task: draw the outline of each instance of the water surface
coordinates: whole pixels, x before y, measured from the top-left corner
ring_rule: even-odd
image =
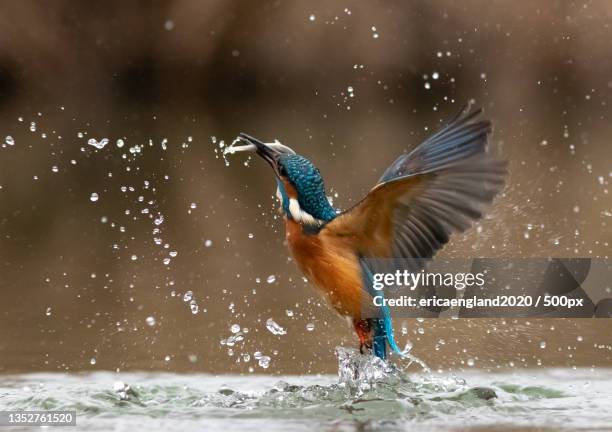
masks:
[[[536,428],[547,430],[612,430],[612,370],[568,369],[525,370],[492,374],[474,371],[460,377],[435,374],[407,374],[349,352],[344,359],[340,356],[339,377],[329,375],[305,376],[221,375],[129,372],[125,373],[100,372],[88,373],[37,373],[3,376],[0,391],[0,409],[49,410],[77,410],[77,430],[148,430],[212,431],[361,430],[532,430]]]

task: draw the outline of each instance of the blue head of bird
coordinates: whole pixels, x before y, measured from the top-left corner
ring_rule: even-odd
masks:
[[[279,200],[281,210],[286,217],[306,227],[319,227],[333,219],[337,214],[327,198],[323,179],[319,171],[309,159],[295,153],[292,149],[277,142],[268,144],[242,133],[239,140],[247,144],[233,149],[241,151],[254,151],[271,166],[276,177],[277,187],[277,196]]]

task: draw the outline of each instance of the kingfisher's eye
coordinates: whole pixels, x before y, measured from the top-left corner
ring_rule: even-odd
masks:
[[[279,172],[281,175],[286,177],[287,175],[287,171],[285,166],[284,165],[280,165],[279,168]]]

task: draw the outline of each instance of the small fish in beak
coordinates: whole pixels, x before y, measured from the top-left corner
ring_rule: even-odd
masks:
[[[229,154],[233,154],[239,152],[258,152],[258,148],[262,149],[266,147],[277,153],[286,153],[295,154],[295,151],[289,147],[282,144],[277,140],[271,143],[264,143],[242,132],[230,145],[224,149],[224,155]]]

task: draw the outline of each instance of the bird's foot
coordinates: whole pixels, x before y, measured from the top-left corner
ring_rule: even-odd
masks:
[[[354,325],[356,332],[359,338],[360,346],[360,353],[363,355],[371,353],[372,347],[371,329],[367,320],[355,320]]]

